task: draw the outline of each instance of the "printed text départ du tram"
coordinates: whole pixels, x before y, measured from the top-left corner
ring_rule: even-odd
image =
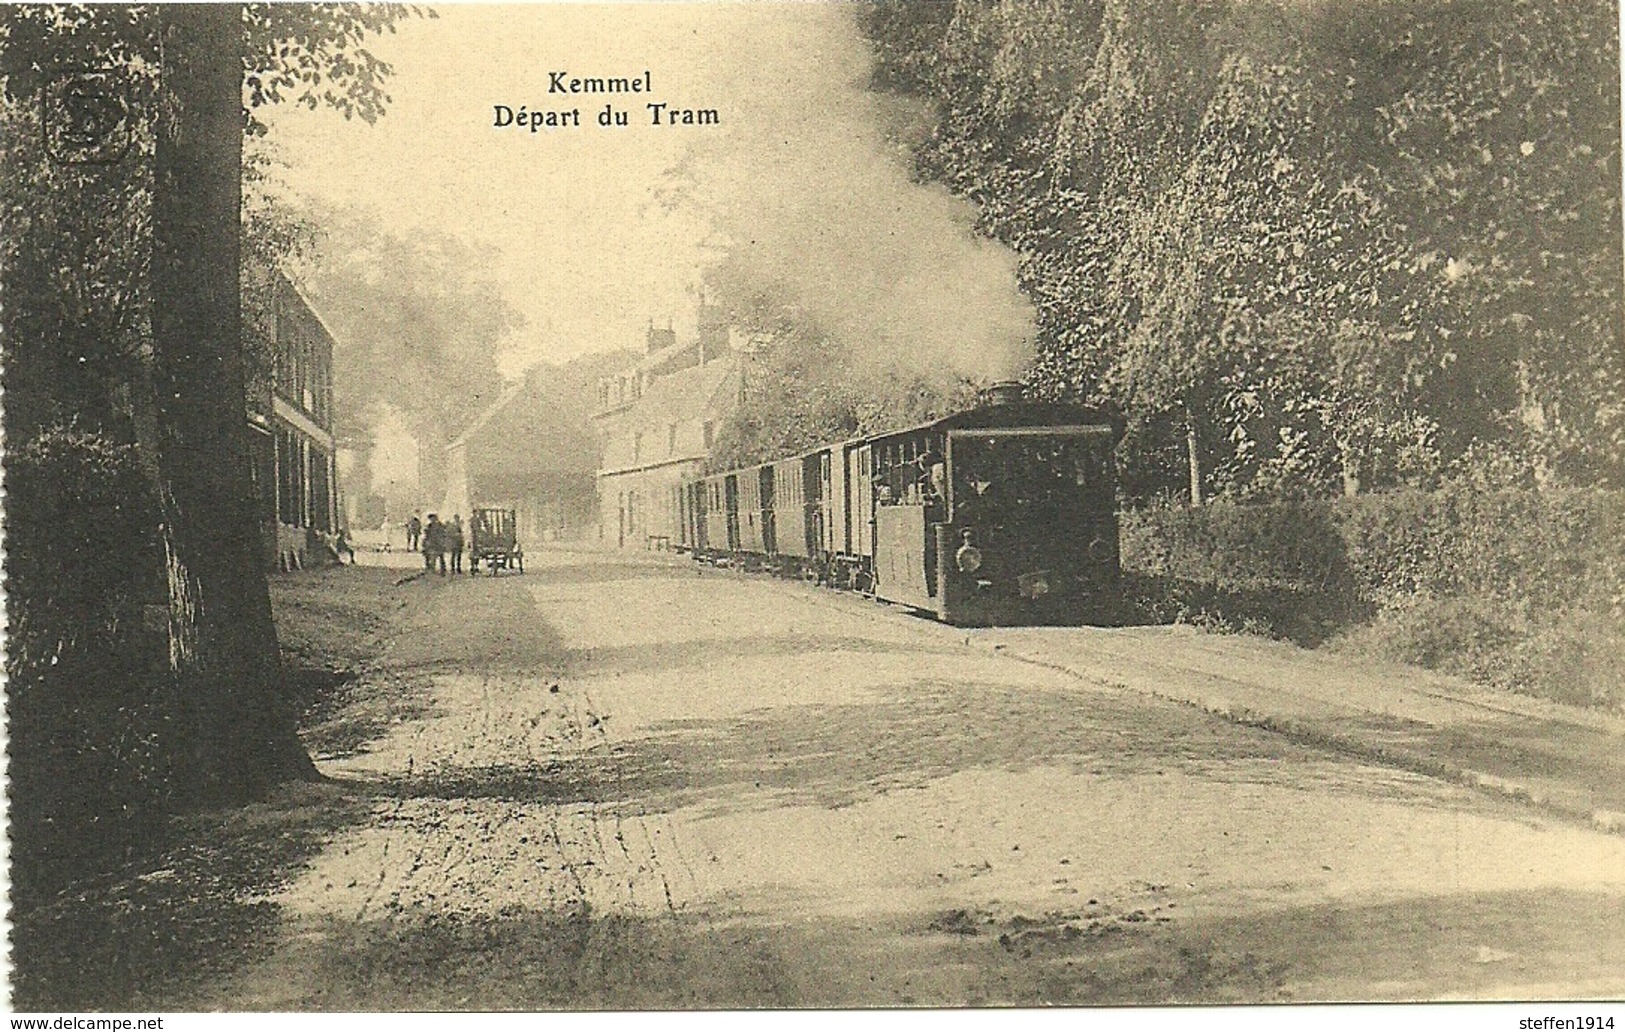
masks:
[[[533,133],[546,129],[562,129],[579,128],[583,125],[580,109],[556,110],[530,110],[525,104],[516,108],[502,104],[493,105],[494,114],[493,129],[511,128],[528,129]],[[721,124],[720,113],[715,109],[693,109],[674,107],[664,102],[652,102],[645,105],[649,124],[655,126],[713,126]],[[627,112],[614,110],[607,106],[596,118],[600,126],[623,126],[628,124]]]

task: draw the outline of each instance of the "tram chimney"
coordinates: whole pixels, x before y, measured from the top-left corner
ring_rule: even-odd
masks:
[[[1001,380],[993,383],[982,391],[982,403],[986,406],[995,406],[1015,404],[1022,401],[1023,389],[1020,381],[1010,380]]]

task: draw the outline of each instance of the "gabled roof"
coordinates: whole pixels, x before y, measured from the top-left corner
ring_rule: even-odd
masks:
[[[327,338],[330,344],[336,344],[336,338],[318,309],[312,302],[304,290],[297,284],[280,268],[272,270],[282,286],[293,295]]]
[[[737,366],[736,362],[720,360],[667,375],[654,382],[628,409],[622,426],[628,429],[639,429],[699,418],[714,407],[718,394]]]
[[[604,476],[673,463],[703,461],[708,453],[701,432],[702,421],[725,418],[733,407],[731,403],[737,389],[739,367],[737,361],[719,361],[685,370],[659,380],[650,390],[625,410],[604,443],[598,474]],[[654,434],[651,451],[659,455],[658,460],[651,454],[639,456],[638,440]],[[660,441],[667,441],[666,430],[679,427],[684,428],[662,448]]]
[[[473,420],[464,430],[447,445],[448,449],[466,445],[469,439],[487,425],[526,389],[523,381],[507,385],[497,399]]]

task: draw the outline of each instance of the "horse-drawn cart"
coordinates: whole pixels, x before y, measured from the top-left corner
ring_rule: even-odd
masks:
[[[523,574],[523,551],[517,539],[516,511],[509,509],[481,508],[473,511],[470,522],[470,574],[478,574],[481,562],[485,563],[492,576],[500,569],[516,569]]]

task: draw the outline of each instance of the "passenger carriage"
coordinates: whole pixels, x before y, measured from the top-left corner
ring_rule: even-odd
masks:
[[[1078,406],[1019,401],[1008,388],[984,406],[905,430],[834,444],[797,457],[710,476],[687,485],[682,544],[698,558],[802,575],[934,614],[950,624],[974,625],[1070,622],[1104,617],[1115,602],[1120,574],[1113,450],[1123,431],[1120,419]]]

